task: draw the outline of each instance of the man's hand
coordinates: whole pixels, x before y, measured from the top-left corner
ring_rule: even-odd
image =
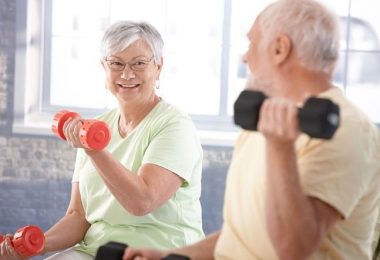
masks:
[[[160,260],[166,256],[167,254],[161,251],[150,249],[142,249],[127,247],[129,248],[126,248],[122,259],[125,260]]]
[[[294,142],[300,133],[299,129],[298,116],[298,110],[297,106],[290,101],[286,99],[282,98],[267,98],[263,103],[261,107],[258,125],[258,130],[265,136],[268,141],[279,144],[289,144]]]

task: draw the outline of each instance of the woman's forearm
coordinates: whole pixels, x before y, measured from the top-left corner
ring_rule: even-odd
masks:
[[[84,216],[75,211],[69,212],[47,231],[45,233],[45,246],[41,254],[45,254],[46,253],[64,249],[71,247],[82,240],[90,226],[90,224],[85,220]]]

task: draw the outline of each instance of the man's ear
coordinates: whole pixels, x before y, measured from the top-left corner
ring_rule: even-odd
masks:
[[[278,65],[281,64],[288,59],[291,54],[292,48],[292,43],[290,39],[287,35],[283,34],[279,35],[279,37],[278,35],[272,43],[271,48],[271,55],[273,59],[274,63]]]

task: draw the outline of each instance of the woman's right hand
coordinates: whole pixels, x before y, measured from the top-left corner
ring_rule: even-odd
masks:
[[[11,240],[12,236],[11,234],[7,234],[5,237],[5,239],[0,245],[0,260],[23,260],[28,258],[24,257],[23,257],[17,253],[17,252],[12,245]]]
[[[80,129],[83,124],[81,121],[81,118],[77,117],[79,118],[70,118],[64,123],[63,127],[63,131],[66,138],[66,140],[71,147],[76,148],[85,148],[80,141],[79,137],[79,133]]]

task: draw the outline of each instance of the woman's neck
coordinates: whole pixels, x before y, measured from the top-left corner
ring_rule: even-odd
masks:
[[[161,98],[155,94],[150,98],[144,102],[137,103],[123,104],[120,105],[120,115],[118,127],[119,127],[119,132],[122,137],[126,137],[149,113],[156,105],[160,102]]]

